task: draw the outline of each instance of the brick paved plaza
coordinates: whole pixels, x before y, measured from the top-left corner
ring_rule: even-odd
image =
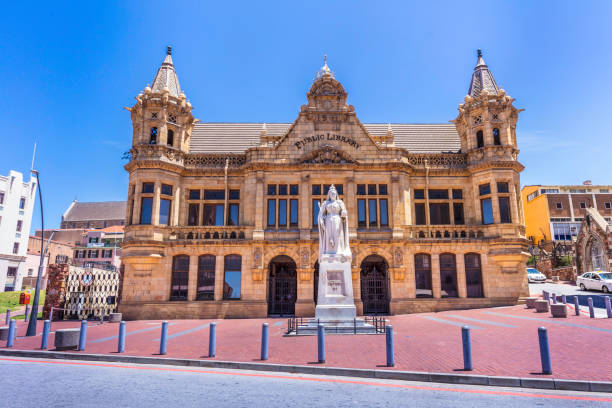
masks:
[[[612,381],[612,357],[607,350],[612,338],[612,321],[607,319],[591,319],[585,316],[574,316],[572,309],[567,319],[554,319],[545,313],[537,313],[520,305],[511,307],[390,316],[389,321],[394,325],[395,337],[395,370],[450,373],[460,373],[463,366],[460,327],[465,324],[471,326],[474,374],[506,376],[572,379],[586,379],[594,381]],[[283,337],[287,326],[286,319],[237,319],[233,320],[217,320],[217,345],[216,360],[249,362],[260,360],[261,323],[270,323],[269,363],[301,365],[315,364],[317,360],[316,336]],[[326,335],[326,366],[371,369],[385,369],[385,335]],[[170,320],[167,358],[208,359],[209,320]],[[160,321],[128,321],[125,355],[154,356],[159,354]],[[118,324],[90,322],[88,326],[86,353],[113,354],[117,351]],[[553,370],[553,376],[541,375],[537,330],[540,325],[548,328]],[[42,321],[39,325],[38,337],[24,338],[26,327],[23,322],[18,322],[18,335],[14,349],[36,350],[40,347]],[[53,323],[49,349],[53,350],[54,330],[61,328],[79,327],[78,321],[61,321]]]

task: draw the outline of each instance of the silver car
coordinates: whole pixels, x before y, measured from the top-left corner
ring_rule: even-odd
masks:
[[[588,272],[582,275],[577,278],[577,283],[581,290],[600,290],[606,293],[612,292],[612,273],[603,271],[594,271],[592,272]]]
[[[546,281],[546,276],[534,268],[527,268],[527,271],[528,283],[545,283]]]

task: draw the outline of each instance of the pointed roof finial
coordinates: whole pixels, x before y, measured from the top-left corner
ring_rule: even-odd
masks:
[[[480,58],[482,57],[482,51],[481,49],[477,49],[477,57]]]
[[[324,54],[324,66],[327,66],[327,56],[328,55]]]
[[[327,64],[327,56],[328,55],[324,54],[324,64],[321,68],[317,73],[316,75],[316,79],[318,79],[324,76],[325,76],[329,77],[330,75],[333,79],[334,75],[333,73],[330,69]]]
[[[181,91],[178,79],[174,67],[171,55],[171,47],[167,46],[167,53],[160,67],[157,72],[152,84],[151,88],[153,92],[161,92],[164,88],[168,88],[170,96],[178,98],[180,97]]]
[[[172,47],[170,46],[168,46],[167,49],[167,55],[171,55],[171,51]]]
[[[472,78],[468,92],[468,95],[472,97],[478,97],[484,89],[490,94],[498,94],[499,89],[491,72],[485,62],[482,56],[482,49],[477,49],[477,56],[478,60],[473,73]]]

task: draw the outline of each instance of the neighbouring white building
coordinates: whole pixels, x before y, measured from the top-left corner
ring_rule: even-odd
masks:
[[[24,182],[22,173],[11,170],[8,176],[0,176],[0,292],[21,290],[23,277],[26,273],[25,266],[32,215],[36,195],[37,179],[32,175],[29,182]]]

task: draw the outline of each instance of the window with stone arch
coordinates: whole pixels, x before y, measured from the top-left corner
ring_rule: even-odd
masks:
[[[150,137],[149,144],[153,145],[158,143],[157,142],[158,132],[158,128],[156,127],[152,127],[150,130]]]
[[[498,128],[494,128],[492,132],[493,135],[494,145],[501,145],[500,133]]]
[[[457,282],[456,257],[451,253],[443,253],[439,255],[440,270],[441,292],[441,297],[458,297]]]
[[[190,259],[188,255],[177,255],[173,257],[170,300],[187,300],[188,288],[188,279]]]
[[[167,145],[170,146],[174,146],[174,131],[171,129],[168,130],[167,139]]]
[[[428,298],[433,297],[431,269],[431,255],[423,253],[419,253],[414,255],[415,265],[415,275],[416,297],[419,298]]]
[[[198,272],[197,289],[196,300],[214,300],[215,276],[215,271],[216,257],[213,255],[202,255],[198,257]]]
[[[481,148],[484,147],[484,137],[483,132],[482,130],[478,130],[476,134],[476,136],[477,148]]]
[[[484,297],[483,288],[482,275],[481,258],[480,254],[474,253],[468,253],[464,255],[465,267],[467,293],[467,297]]]

